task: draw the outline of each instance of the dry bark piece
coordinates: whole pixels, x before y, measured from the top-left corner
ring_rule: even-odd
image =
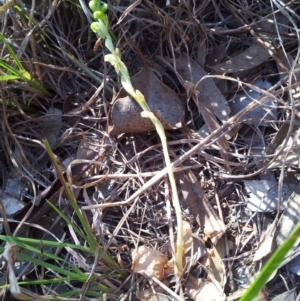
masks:
[[[263,46],[258,43],[253,43],[251,46],[241,53],[237,55],[231,59],[225,62],[211,67],[213,70],[218,71],[224,73],[231,73],[250,69],[259,65],[266,61],[270,56]],[[270,49],[274,51],[274,47],[268,44]]]
[[[224,223],[217,215],[211,206],[204,192],[199,183],[194,175],[191,171],[181,172],[180,182],[181,190],[182,188],[183,197],[188,206],[190,213],[194,215],[197,222],[203,230],[206,236],[210,238],[214,243],[225,233],[226,228]]]
[[[183,111],[181,101],[178,95],[172,90],[160,81],[146,64],[142,70],[132,77],[132,83],[135,89],[139,90],[144,96],[151,110],[161,122],[166,130],[181,128],[182,124],[181,123]],[[110,136],[117,135],[123,133],[130,133],[150,131],[156,130],[153,124],[148,118],[141,117],[142,108],[127,94],[127,92],[122,88],[110,110],[108,120],[108,132]]]

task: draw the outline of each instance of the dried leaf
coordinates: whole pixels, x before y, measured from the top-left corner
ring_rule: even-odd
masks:
[[[245,114],[241,120],[252,118],[256,120],[251,122],[256,125],[269,125],[269,123],[264,123],[263,120],[272,120],[277,121],[277,111],[275,103],[273,99],[269,99],[262,104],[258,107],[252,110]],[[242,110],[248,105],[255,100],[258,100],[262,94],[253,89],[246,87],[243,91],[237,93],[233,100],[230,104],[231,112],[232,116],[236,114]],[[271,84],[267,81],[260,78],[252,83],[256,87],[266,90],[270,88]]]
[[[203,110],[201,106],[204,106],[216,116],[220,121],[224,123],[228,120],[228,115],[230,111],[226,100],[220,92],[216,86],[212,78],[206,78],[199,83],[196,87],[198,94],[195,100],[199,110],[199,111]],[[203,68],[193,60],[189,58],[186,54],[182,54],[176,61],[176,70],[185,81],[193,83],[196,85],[203,77],[207,75]],[[167,57],[166,60],[171,61]]]
[[[162,281],[166,276],[164,270],[165,265],[167,264],[168,260],[167,256],[156,250],[149,248],[145,246],[141,246],[136,250],[132,250],[132,268],[133,272],[138,273],[145,276],[152,276]]]
[[[142,0],[137,0],[135,1],[125,9],[125,11],[123,12],[116,25],[120,24],[126,17],[131,12],[140,4]]]
[[[275,228],[274,223],[268,223],[266,219],[265,220],[265,224],[266,222],[265,228],[266,228],[261,235],[260,242],[258,243],[258,247],[254,255],[253,260],[254,262],[259,260],[271,253],[273,250],[273,242],[275,234],[276,226]]]
[[[288,75],[294,62],[294,60],[289,54],[278,48],[277,50],[276,48],[276,57],[280,60],[276,60],[277,67],[280,77],[282,81],[285,77],[285,82],[283,82],[284,84],[288,82],[289,78]],[[294,100],[294,102],[298,102],[300,97],[299,93],[300,89],[298,84],[294,89],[291,90]],[[291,84],[298,83],[300,80],[300,74],[298,73],[294,73],[291,79]],[[300,64],[299,63],[295,65],[295,69],[299,68]]]
[[[139,90],[144,96],[151,110],[162,123],[165,129],[177,129],[181,127],[181,121],[183,112],[180,98],[176,93],[161,82],[153,73],[148,66],[145,66],[142,71],[141,71],[132,77],[132,83],[135,89]],[[141,116],[142,111],[140,107],[132,98],[128,96],[124,89],[122,89],[116,99],[109,113],[108,124],[108,129],[109,135],[117,135],[121,133],[129,133],[149,131],[155,130],[154,126],[150,120]]]
[[[219,124],[217,118],[223,123],[227,121],[230,110],[226,100],[217,87],[212,78],[207,78],[201,81],[200,80],[207,74],[201,66],[191,59],[186,54],[182,54],[176,61],[176,70],[185,81],[185,86],[188,95],[191,94],[197,106],[199,111],[202,115],[209,130],[212,132],[219,128]],[[225,137],[220,137],[218,143],[223,150],[229,149],[228,143]],[[194,87],[190,84],[193,83]]]
[[[276,45],[276,40],[278,40],[279,39],[278,34],[280,34],[280,38],[284,43],[284,39],[285,35],[288,31],[288,29],[289,21],[287,17],[280,13],[277,13],[277,14],[271,17],[267,18],[262,18],[261,21],[257,22],[258,27],[257,30],[259,37],[263,39],[265,41],[271,42]],[[274,18],[276,18],[277,27],[274,23]]]
[[[202,278],[197,279],[190,275],[185,283],[186,292],[190,298],[191,298],[196,301],[221,301],[226,300],[226,297],[222,290],[223,289],[219,286],[217,282],[213,282],[209,280],[201,279]]]
[[[300,274],[300,257],[299,255],[289,261],[286,265],[287,269],[291,272],[299,276]]]
[[[26,203],[25,203],[19,199],[16,198],[6,193],[3,193],[3,195],[0,189],[0,201],[2,201],[3,207],[5,211],[5,214],[9,217],[11,216],[25,207]]]
[[[213,70],[212,71],[210,67],[207,66],[213,66],[220,63],[222,61],[226,54],[226,47],[227,46],[222,43],[218,46],[207,56],[205,66],[205,70],[211,75],[222,75],[222,72],[220,72]],[[228,93],[228,81],[220,78],[213,78],[214,81],[216,85],[222,94],[224,95]]]
[[[226,51],[226,45],[223,44],[223,43],[219,43],[221,44],[215,48],[207,57],[206,60],[206,64],[204,65],[210,66],[214,66],[219,63],[220,63],[223,58],[225,57]]]
[[[272,301],[295,301],[297,296],[296,293],[296,288],[291,289],[293,290],[289,290],[285,292],[278,295],[271,300]]]
[[[141,301],[159,300],[162,301],[170,301],[170,300],[165,294],[164,296],[165,291],[161,286],[156,284],[157,283],[153,283],[151,288],[147,289],[144,289],[139,292],[137,298]],[[170,284],[167,280],[163,280],[162,283],[168,287],[170,286]]]
[[[43,138],[47,139],[52,149],[55,149],[57,145],[58,141],[58,137],[60,133],[61,127],[63,126],[62,115],[62,111],[58,109],[54,108],[49,108],[48,112],[47,113],[43,119],[44,126],[42,130]]]
[[[7,262],[8,269],[9,273],[9,281],[10,287],[9,287],[11,295],[18,300],[35,301],[45,301],[53,299],[53,296],[42,296],[34,293],[26,289],[19,286],[14,270],[14,265],[17,258],[17,253],[19,253],[19,247],[15,246],[12,246],[8,243],[6,243],[3,254],[2,255]]]
[[[299,221],[300,219],[300,184],[299,184],[288,200],[286,207],[282,214],[278,223],[275,235],[275,247],[278,248],[289,236],[291,232]],[[295,274],[300,275],[300,255],[291,260],[287,265],[288,269]],[[299,241],[295,244],[295,245],[299,245]]]
[[[194,175],[191,171],[181,172],[180,182],[181,190],[182,188],[183,197],[188,206],[190,213],[194,215],[198,223],[203,230],[206,236],[210,238],[214,243],[225,233],[226,228],[224,223],[217,215],[211,206],[200,184]]]
[[[210,250],[210,258],[209,256],[210,262],[210,269],[212,272],[214,276],[214,277],[219,283],[222,287],[224,286],[225,274],[225,268],[224,263],[223,263],[221,258],[218,253],[217,249],[213,246],[212,250]]]
[[[95,139],[85,138],[84,140],[83,138],[79,144],[77,151],[76,159],[88,159],[97,155],[99,151],[99,146],[101,142],[97,139]]]
[[[201,238],[197,237],[193,237],[193,255],[191,258],[189,262],[190,266],[194,266],[194,264],[196,264],[199,259],[204,257],[207,253],[207,249],[205,245],[205,243]]]
[[[163,294],[158,293],[154,295],[148,300],[151,301],[170,301],[170,298],[167,296]]]
[[[227,297],[227,301],[232,301],[237,300],[244,295],[248,288],[244,286],[240,286],[234,293]],[[268,291],[264,288],[258,295],[255,301],[266,301],[268,300],[267,295],[268,297]]]
[[[287,239],[297,223],[299,222],[300,218],[300,183],[295,190],[290,196],[285,209],[282,214],[278,223],[277,228],[275,235],[276,237],[275,241],[276,247],[277,247],[281,246],[283,242]]]
[[[196,60],[199,65],[204,68],[206,59],[207,49],[206,45],[207,39],[207,38],[204,32],[201,35],[200,40],[197,45],[197,58]]]
[[[248,209],[254,212],[273,212],[277,210],[278,204],[278,185],[275,181],[259,180],[244,180],[245,188],[249,194],[249,198],[247,200],[247,205]],[[283,185],[282,194],[281,209],[283,210],[286,206],[288,200],[290,196],[297,186],[297,183],[288,182],[284,182]]]
[[[218,241],[217,244],[212,246],[212,247],[209,251],[209,261],[210,261],[209,265],[210,269],[213,274],[215,279],[216,279],[223,288],[226,282],[226,275],[225,266],[222,259],[226,257],[226,242],[223,235]]]
[[[277,158],[272,164],[267,167],[270,169],[279,168],[283,165],[283,160],[285,160],[284,163],[286,168],[291,167],[293,167],[297,169],[300,167],[300,154],[299,150],[300,146],[300,141],[299,130],[295,131],[297,132],[292,133],[291,137],[289,137],[289,139],[284,149],[282,151],[282,147],[285,141],[284,140],[286,137],[283,136],[283,141],[281,145],[277,146],[277,147],[273,153],[274,154],[280,154]]]
[[[268,53],[262,45],[258,43],[252,43],[250,47],[248,48],[243,52],[237,55],[231,59],[223,63],[213,66],[211,66],[212,69],[223,73],[231,73],[246,70],[248,70],[261,64],[266,61],[269,57]],[[274,49],[274,47],[270,45],[269,47],[270,49]]]

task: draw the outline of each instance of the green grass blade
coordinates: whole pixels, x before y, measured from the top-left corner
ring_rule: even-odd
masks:
[[[61,242],[43,240],[42,243],[44,247],[49,247],[60,248],[62,247],[67,248],[77,249],[84,252],[91,254],[94,254],[90,248],[79,245],[72,244]],[[36,245],[41,245],[41,240],[34,239],[21,237],[14,237],[10,236],[0,235],[0,240],[2,240],[8,242],[12,244],[19,245],[23,243],[27,244]]]
[[[53,254],[43,251],[43,254],[41,250],[32,246],[26,244],[22,242],[20,243],[19,241],[18,246],[26,250],[39,255],[42,256],[46,259],[50,259],[59,261],[63,261],[63,259]]]
[[[14,8],[17,12],[23,16],[26,20],[30,20],[31,19],[32,21],[32,27],[36,26],[37,30],[39,31],[39,35],[43,42],[44,42],[45,46],[49,52],[49,53],[52,57],[53,53],[53,52],[45,36],[45,34],[39,24],[39,20],[38,22],[33,16],[32,20],[30,17],[27,13],[23,11],[21,7],[17,5],[15,5]],[[55,58],[51,58],[53,59],[53,64],[56,64]]]
[[[298,223],[288,238],[275,252],[267,262],[264,266],[261,271],[252,283],[246,292],[238,301],[251,301],[255,300],[258,294],[263,288],[272,274],[276,271],[288,253],[293,247],[300,236],[300,221]]]
[[[9,65],[2,60],[0,60],[0,67],[1,67],[7,71],[8,71],[17,76],[19,76],[20,80],[22,77],[22,73]]]
[[[37,254],[44,257],[43,260],[23,253],[18,253],[17,257],[34,264],[52,270],[67,277],[38,280],[25,281],[17,283],[20,285],[43,285],[62,282],[66,281],[67,282],[74,281],[87,282],[88,276],[73,264],[69,263],[62,268],[56,265],[47,262],[44,260],[50,259],[65,262],[64,259],[52,254],[45,252],[42,253],[40,250],[29,245],[24,243],[24,241],[36,244],[43,244],[43,247],[47,246],[51,246],[55,243],[56,246],[61,246],[63,243],[58,244],[51,241],[42,241],[33,239],[25,238],[8,237],[6,236],[0,235],[0,239],[4,240],[17,245],[22,248],[26,250]],[[112,293],[112,290],[106,286],[98,283],[97,288],[100,292],[105,293]],[[0,289],[8,287],[10,285],[2,285]],[[4,251],[4,247],[0,247],[0,251]],[[71,247],[79,247],[75,245],[71,245]]]
[[[93,249],[96,249],[98,244],[95,238],[88,225],[87,225],[77,204],[76,199],[65,178],[59,166],[48,142],[49,141],[43,140],[44,145],[52,163],[53,164],[62,184],[76,214],[76,215],[84,229],[87,235],[87,241]]]
[[[42,266],[46,268],[54,271],[61,274],[74,279],[74,278],[79,277],[77,276],[83,277],[85,276],[87,281],[88,276],[86,276],[82,271],[80,274],[76,273],[74,273],[65,268],[62,268],[58,266],[39,259],[25,254],[19,253],[17,256],[22,259],[40,266]]]
[[[103,252],[103,249],[99,247],[98,243],[96,239],[89,226],[85,220],[77,204],[76,198],[75,197],[67,182],[66,181],[64,176],[58,164],[49,144],[47,140],[43,140],[44,145],[47,152],[49,156],[51,161],[54,166],[59,178],[60,178],[62,184],[75,212],[77,217],[79,220],[83,228],[86,233],[88,238],[87,242],[89,243],[91,247],[94,252],[98,249],[101,255],[101,257],[111,268],[115,268],[118,269],[119,265],[105,252]]]
[[[10,66],[3,61],[1,59],[0,64],[0,66],[8,71],[9,71],[16,76],[19,76],[19,79],[21,79],[25,81],[30,85],[39,91],[44,95],[47,97],[52,97],[52,94],[39,83],[36,79],[32,79],[30,73],[25,70],[22,65],[18,58],[1,32],[0,33],[0,40],[3,42],[7,49],[10,55],[15,63],[17,67],[17,69]]]
[[[70,298],[81,293],[81,290],[79,289],[74,289],[74,290],[67,292],[65,292],[59,295],[60,298]]]
[[[0,81],[2,81],[15,80],[20,79],[20,77],[15,75],[4,75],[0,76]]]
[[[64,259],[53,254],[47,252],[43,252],[43,255],[41,251],[42,250],[33,247],[24,243],[20,240],[16,241],[17,240],[14,240],[15,244],[24,249],[32,252],[44,257],[44,260],[50,259],[58,261],[65,262],[65,259]],[[82,272],[77,266],[70,263],[68,263],[68,266],[74,271],[76,275],[78,275],[82,274]],[[4,251],[4,247],[0,247],[0,251]],[[39,241],[37,241],[37,243],[42,243]],[[22,256],[21,254],[20,256]]]
[[[53,96],[47,89],[43,87],[43,85],[39,83],[39,81],[33,78],[33,80],[30,75],[27,71],[23,71],[25,72],[22,75],[24,76],[23,80],[27,81],[29,85],[41,92],[44,95],[49,98],[53,97]]]
[[[79,228],[74,225],[67,216],[52,203],[47,200],[46,200],[50,207],[52,207],[52,209],[56,211],[56,212],[66,223],[70,225],[73,229],[80,237],[84,239],[84,241],[88,241],[88,237],[85,235],[84,234]]]
[[[1,40],[5,45],[9,53],[13,59],[16,65],[20,71],[24,69],[22,65],[19,60],[15,54],[13,50],[10,46],[6,39],[0,31],[0,38]]]
[[[64,213],[60,211],[57,207],[47,200],[46,200],[49,205],[65,222],[72,227],[75,232],[85,241],[88,241],[88,237],[77,227],[71,221]]]
[[[26,281],[18,282],[19,285],[44,285],[57,283],[74,281],[78,281],[82,282],[86,281],[87,277],[86,275],[82,276],[78,276],[78,275],[74,278],[70,277],[66,277],[47,279],[30,280]]]
[[[95,74],[86,66],[79,61],[72,55],[66,51],[67,52],[65,52],[69,59],[78,66],[81,70],[85,71],[88,76],[100,84],[102,84],[103,80],[99,78],[99,76]],[[107,85],[105,85],[105,89],[112,93],[113,93],[113,89],[111,88]]]
[[[14,239],[14,243],[18,245],[20,247],[26,250],[34,253],[40,255],[38,256],[43,256],[44,260],[50,259],[63,262],[66,260],[62,258],[48,252],[43,251],[43,254],[41,250],[30,245],[26,244],[21,240],[18,240]],[[79,269],[74,265],[70,263],[69,264],[70,268],[75,271],[76,274],[80,275],[81,271],[80,269]],[[41,245],[44,247],[43,241],[38,241],[37,239],[37,244]]]

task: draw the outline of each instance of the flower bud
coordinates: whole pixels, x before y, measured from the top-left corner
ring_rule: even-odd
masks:
[[[104,17],[104,13],[101,11],[97,11],[93,13],[94,20],[95,19],[101,19],[101,21]]]
[[[108,9],[108,5],[105,3],[101,5],[100,10],[101,12],[106,13],[106,12]]]
[[[99,35],[101,39],[102,38],[105,38],[105,34],[102,31],[103,26],[100,25],[103,25],[98,22],[93,22],[90,27],[92,31]]]
[[[89,2],[89,6],[92,11],[95,12],[99,10],[100,10],[100,1],[98,0],[93,0]]]

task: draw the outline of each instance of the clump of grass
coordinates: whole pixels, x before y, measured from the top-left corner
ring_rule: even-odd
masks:
[[[34,78],[32,78],[31,74],[23,67],[20,61],[14,52],[14,51],[10,46],[6,39],[2,33],[0,33],[0,40],[2,41],[6,48],[13,62],[11,65],[7,63],[2,59],[0,59],[0,68],[2,68],[2,71],[0,75],[0,81],[19,80],[26,82],[29,85],[38,91],[43,95],[46,97],[52,97],[52,95],[39,81]]]
[[[48,142],[44,141],[45,148],[55,168],[74,211],[81,227],[75,225],[65,214],[50,202],[48,202],[52,208],[73,230],[78,236],[83,244],[79,244],[68,243],[61,241],[53,235],[52,235],[57,241],[31,239],[31,238],[0,235],[0,240],[7,242],[7,247],[0,250],[5,253],[8,247],[17,246],[27,252],[21,252],[17,253],[17,258],[29,262],[46,270],[52,271],[53,277],[45,279],[17,282],[14,276],[10,275],[10,284],[11,293],[22,298],[31,293],[19,286],[28,285],[47,285],[64,282],[77,281],[81,283],[90,283],[85,293],[87,296],[100,297],[105,293],[113,294],[114,290],[106,285],[102,284],[100,280],[121,278],[124,275],[120,272],[118,264],[99,245],[86,220],[79,208],[71,187],[71,183],[67,182],[57,162]],[[63,258],[47,251],[49,248],[63,248],[72,254],[77,253],[80,258],[80,253],[89,256],[95,256],[96,260],[102,260],[111,270],[109,275],[96,276],[87,274],[77,267],[74,263],[68,262]],[[81,289],[76,290],[69,290],[58,297],[70,297],[82,293]],[[8,285],[0,286],[1,289],[10,286]]]

